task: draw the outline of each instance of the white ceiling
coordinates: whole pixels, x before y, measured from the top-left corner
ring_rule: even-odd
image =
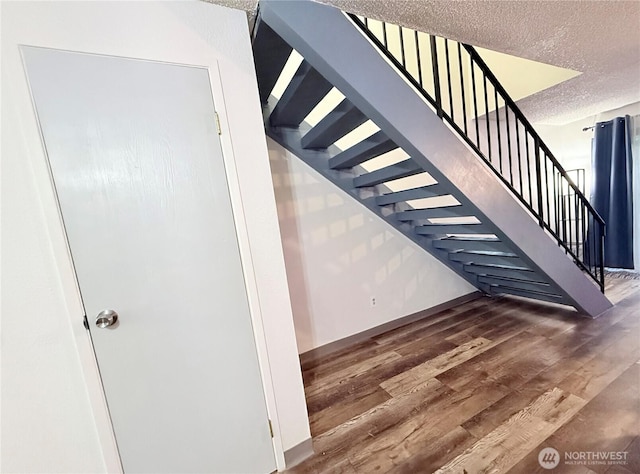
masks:
[[[632,0],[587,1],[491,0],[478,1],[408,0],[316,0],[337,7],[343,10],[405,26],[500,52],[582,72],[579,76],[519,101],[519,105],[532,122],[562,124],[640,101],[640,1]],[[212,0],[217,3],[254,12],[256,0]]]

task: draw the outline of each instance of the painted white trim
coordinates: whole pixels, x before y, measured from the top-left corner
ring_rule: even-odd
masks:
[[[219,64],[215,64],[215,74],[217,80],[213,80],[213,68],[209,67],[209,74],[214,103],[220,123],[221,133],[220,137],[231,202],[244,276],[258,356],[267,407],[268,414],[272,422],[274,451],[277,467],[279,471],[285,470],[285,458],[272,378],[259,294],[250,241],[246,221],[239,178],[237,172],[233,146],[220,74]]]

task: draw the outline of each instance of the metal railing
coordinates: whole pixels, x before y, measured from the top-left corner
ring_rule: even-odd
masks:
[[[478,53],[472,46],[388,23],[348,14],[351,19],[377,47],[380,51],[431,105],[439,117],[451,126],[511,191],[538,222],[576,264],[593,278],[604,293],[604,249],[605,223],[552,153]]]

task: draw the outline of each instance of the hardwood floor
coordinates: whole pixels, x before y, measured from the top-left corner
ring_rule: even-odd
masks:
[[[582,318],[567,308],[516,299],[478,299],[365,341],[350,348],[307,363],[303,370],[315,455],[289,471],[293,473],[369,473],[376,472],[417,473],[544,472],[625,474],[640,473],[640,280],[610,280],[606,293],[617,306],[596,320]],[[537,454],[547,446],[557,449],[559,465],[552,471],[540,467]],[[592,452],[622,452],[624,464],[609,464],[585,460]]]

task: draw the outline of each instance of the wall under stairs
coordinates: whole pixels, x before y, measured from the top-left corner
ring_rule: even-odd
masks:
[[[271,139],[267,139],[269,152],[299,353],[305,352],[388,323],[399,318],[435,307],[477,291],[474,287],[428,253],[345,194],[308,165]]]

